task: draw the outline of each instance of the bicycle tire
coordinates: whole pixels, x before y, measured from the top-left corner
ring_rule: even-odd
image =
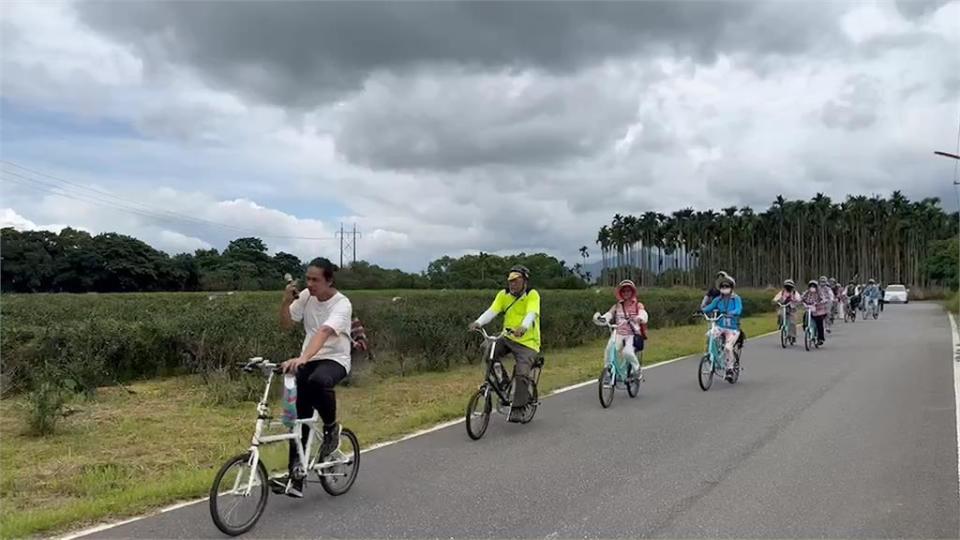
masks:
[[[810,351],[811,338],[810,333],[810,322],[804,328],[804,346],[806,351]]]
[[[478,440],[483,437],[489,424],[492,406],[492,402],[490,394],[486,392],[484,388],[480,388],[470,399],[467,406],[465,420],[467,434],[473,440]],[[480,414],[480,422],[479,426],[473,426],[472,421],[478,404],[481,399],[484,400],[482,412]]]
[[[786,350],[787,346],[788,338],[786,329],[782,328],[781,329],[780,333],[781,347]]]
[[[627,367],[627,388],[628,397],[632,398],[636,398],[639,393],[641,381],[640,380],[640,376],[638,375],[634,378],[635,372],[634,374],[632,364]]]
[[[232,536],[237,536],[247,532],[253,528],[264,512],[270,492],[267,473],[262,461],[258,460],[254,469],[260,480],[259,491],[255,488],[260,498],[257,503],[254,514],[245,522],[236,526],[228,524],[220,514],[220,505],[219,501],[220,485],[228,471],[236,464],[249,462],[251,453],[245,452],[230,459],[223,464],[215,477],[209,495],[209,507],[212,520],[218,529],[225,534]],[[252,490],[250,496],[255,495]]]
[[[521,424],[526,424],[532,421],[538,408],[538,390],[536,382],[532,379],[530,379],[528,388],[529,396],[528,404],[525,406],[523,415],[520,421]]]
[[[352,466],[348,475],[346,483],[341,486],[334,485],[331,477],[321,475],[317,472],[320,477],[320,483],[323,489],[331,496],[338,496],[347,492],[353,485],[357,477],[359,469],[360,453],[360,446],[356,435],[350,430],[346,428],[341,428],[340,439],[346,438],[349,440],[352,448],[352,458],[351,462]]]
[[[712,360],[708,353],[702,357],[702,358],[698,366],[698,381],[700,386],[703,391],[708,391],[712,385],[714,374],[714,369]],[[708,371],[705,367],[709,367]]]
[[[615,392],[615,381],[612,372],[609,367],[604,367],[598,379],[598,394],[600,402],[603,408],[608,408],[611,406]],[[612,384],[605,385],[606,376],[609,372],[610,376],[609,379]]]

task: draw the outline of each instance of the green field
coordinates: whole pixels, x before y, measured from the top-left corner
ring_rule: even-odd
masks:
[[[204,494],[218,464],[250,443],[252,397],[263,387],[260,380],[229,369],[235,361],[257,353],[284,358],[296,353],[301,338],[276,330],[277,294],[240,293],[210,298],[204,294],[67,295],[3,296],[3,355],[5,380],[11,373],[21,379],[7,382],[7,398],[0,400],[0,500],[5,508],[0,521],[0,537],[15,537],[70,528],[108,518],[116,518]],[[365,321],[377,355],[360,363],[348,386],[338,390],[342,421],[358,432],[364,447],[462,415],[470,392],[482,376],[477,363],[479,338],[464,331],[465,324],[485,308],[493,293],[469,291],[350,292],[357,314]],[[597,377],[605,332],[589,323],[590,315],[612,304],[610,290],[599,291],[543,291],[543,324],[547,364],[541,383],[543,392]],[[701,350],[703,325],[679,326],[697,306],[699,291],[657,290],[642,292],[653,322],[645,360],[647,365]],[[59,389],[68,416],[60,419],[52,433],[41,437],[32,433],[39,385],[51,383],[38,375],[88,377],[73,393]],[[775,328],[772,314],[766,313],[744,321],[748,334],[757,335]],[[750,311],[767,311],[771,292],[744,293]]]

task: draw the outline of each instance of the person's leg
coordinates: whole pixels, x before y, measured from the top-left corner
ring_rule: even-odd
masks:
[[[514,410],[521,409],[527,405],[529,401],[529,390],[527,384],[532,366],[537,354],[533,349],[507,339],[506,344],[514,355],[516,361],[515,370],[515,377],[514,394],[512,398],[512,406]]]
[[[335,450],[339,443],[339,426],[336,421],[337,406],[336,401],[335,386],[347,376],[346,368],[334,360],[319,360],[310,363],[316,365],[309,377],[309,382],[314,393],[316,407],[323,424],[322,428],[323,440],[320,451],[320,456],[325,457]]]
[[[300,367],[296,374],[297,400],[296,399],[297,417],[302,420],[309,419],[313,416],[316,405],[316,391],[310,381],[310,376],[316,368],[316,364],[311,362]],[[288,467],[291,474],[300,461],[299,456],[295,442],[291,440],[289,443],[289,454]],[[305,450],[308,439],[308,431],[307,427],[302,425],[298,428],[293,429],[301,429],[301,443]]]
[[[825,341],[824,323],[825,315],[821,315],[819,316],[815,316],[813,317],[816,329],[818,341],[822,342]]]
[[[493,348],[493,358],[492,362],[496,365],[499,364],[499,373],[497,373],[498,369],[494,368],[494,373],[495,377],[499,377],[499,383],[501,384],[501,388],[505,391],[509,381],[506,370],[503,366],[503,358],[510,350],[506,338],[501,338],[491,345]],[[485,357],[485,361],[490,362],[489,351]]]
[[[724,338],[724,345],[726,360],[726,369],[729,370],[733,369],[735,358],[734,348],[739,336],[739,331],[731,330],[725,330],[723,334]]]
[[[625,359],[633,367],[633,371],[638,377],[640,373],[640,364],[634,346],[634,336],[631,335],[621,338],[622,344],[623,344],[621,353]]]
[[[787,319],[788,337],[792,339],[796,339],[796,310],[789,308],[787,310]]]

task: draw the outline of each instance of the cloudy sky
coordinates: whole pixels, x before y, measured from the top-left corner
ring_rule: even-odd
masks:
[[[442,254],[544,250],[573,261],[613,214],[744,205],[765,208],[778,193],[790,197],[904,191],[909,197],[939,196],[954,209],[953,162],[932,156],[932,149],[955,149],[960,111],[960,2],[682,2],[663,3],[391,3],[3,2],[1,10],[3,188],[0,221],[23,228],[78,228],[129,233],[171,253],[224,244],[234,236],[260,235],[274,248],[307,257],[337,254],[333,233],[340,222],[359,224],[359,257],[415,271]]]

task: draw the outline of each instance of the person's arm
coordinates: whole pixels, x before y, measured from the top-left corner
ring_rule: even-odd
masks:
[[[306,290],[298,293],[294,284],[290,284],[285,288],[283,300],[280,307],[280,325],[283,330],[288,331],[293,330],[298,322],[302,321],[305,305],[310,293]]]
[[[502,292],[495,297],[495,298],[488,309],[479,316],[475,321],[470,324],[470,329],[477,329],[493,321],[500,312],[500,307]]]
[[[715,298],[705,306],[701,308],[701,312],[708,313],[717,309],[720,297],[719,296]]]
[[[742,314],[742,299],[738,296],[734,296],[732,304],[728,309],[728,315],[737,318]]]
[[[642,303],[639,304],[639,308],[637,317],[637,321],[640,325],[644,325],[649,323],[649,317],[648,313],[645,309],[645,307]]]
[[[514,330],[515,335],[519,336],[523,336],[535,323],[540,314],[540,299],[539,294],[536,290],[532,290],[527,293],[527,311],[521,324],[520,328]]]

